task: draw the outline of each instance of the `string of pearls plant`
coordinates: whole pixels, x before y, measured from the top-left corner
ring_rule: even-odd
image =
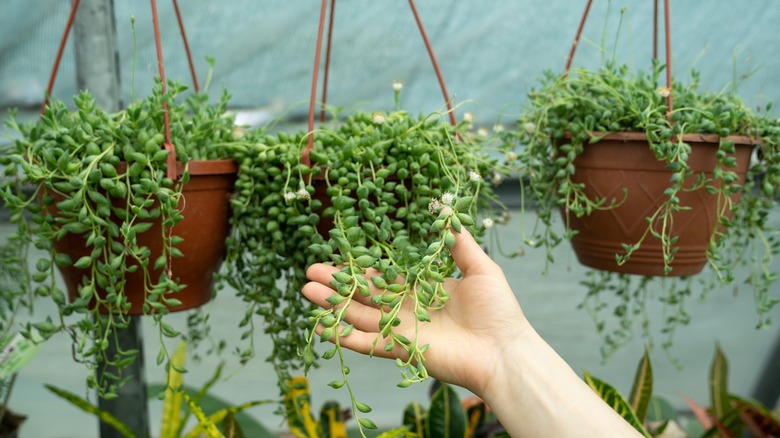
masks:
[[[454,232],[466,226],[480,240],[494,219],[477,222],[479,218],[501,218],[504,209],[484,175],[501,174],[505,169],[495,157],[502,156],[501,144],[473,133],[467,120],[455,126],[445,122],[443,114],[413,116],[402,110],[387,112],[355,112],[342,119],[334,113],[334,122],[314,132],[314,149],[310,152],[311,166],[303,165],[301,157],[309,133],[247,133],[239,159],[240,169],[236,197],[232,200],[234,233],[229,240],[228,270],[224,278],[248,304],[242,323],[249,345],[239,352],[246,361],[255,354],[251,340],[259,316],[265,332],[274,340],[274,349],[267,358],[273,365],[283,394],[294,371],[318,366],[317,340],[332,340],[334,345],[322,354],[323,359],[338,358],[341,377],[329,386],[348,390],[361,428],[374,428],[372,421],[362,415],[371,409],[357,400],[357,392],[348,381],[349,370],[339,340],[349,335],[352,327],[344,321],[346,311],[358,296],[367,296],[371,286],[381,291],[370,299],[382,311],[379,336],[386,339],[389,347],[402,346],[408,353],[408,360],[398,362],[401,374],[400,387],[426,378],[424,354],[429,346],[395,332],[401,306],[414,303],[416,326],[429,320],[429,313],[443,307],[449,299],[442,285],[444,278],[457,273],[449,252],[455,240]],[[314,262],[329,262],[341,268],[333,277],[334,295],[327,299],[334,307],[314,310],[300,292],[306,281],[305,269]],[[319,337],[313,330],[318,324],[326,327]],[[401,87],[394,85],[397,99]]]
[[[524,240],[531,245],[545,248],[549,262],[553,260],[552,249],[577,232],[564,223],[560,232],[556,223],[562,209],[578,217],[618,207],[629,193],[621,193],[613,198],[591,198],[584,193],[584,184],[573,179],[576,169],[574,161],[588,146],[606,134],[625,131],[644,133],[656,158],[672,172],[660,206],[646,218],[647,230],[638,242],[624,242],[622,251],[616,254],[616,263],[622,264],[642,245],[652,241],[660,242],[663,251],[665,272],[670,273],[678,236],[674,222],[675,214],[691,208],[678,202],[681,192],[701,191],[701,196],[718,196],[718,216],[707,247],[708,271],[713,276],[652,278],[590,270],[582,282],[588,291],[582,306],[592,314],[598,331],[604,339],[603,354],[607,356],[632,337],[632,330],[638,320],[644,334],[652,340],[648,301],[655,296],[664,309],[662,331],[666,336],[663,347],[670,348],[675,327],[689,323],[690,318],[686,304],[698,289],[703,296],[717,285],[733,283],[741,266],[748,266],[744,282],[753,292],[760,326],[767,323],[768,312],[779,299],[771,294],[771,285],[778,278],[771,265],[780,245],[778,232],[769,213],[775,208],[780,184],[780,121],[770,115],[771,104],[754,110],[746,105],[733,87],[714,92],[701,89],[698,72],[693,71],[688,82],[674,81],[672,90],[658,84],[665,66],[655,63],[649,73],[634,71],[609,60],[600,69],[578,68],[563,76],[547,71],[537,89],[530,91],[528,104],[518,121],[518,129],[505,133],[504,140],[515,147],[515,165],[524,182],[524,195],[533,202],[537,212],[537,222]],[[686,133],[715,134],[720,141],[711,177],[694,173],[688,162],[691,147],[680,139]],[[732,134],[750,137],[757,143],[756,153],[743,184],[735,173],[734,142],[728,139]],[[672,91],[675,107],[667,119],[667,97]],[[610,310],[614,319],[614,325],[603,315]],[[739,202],[732,202],[735,193],[742,193]]]

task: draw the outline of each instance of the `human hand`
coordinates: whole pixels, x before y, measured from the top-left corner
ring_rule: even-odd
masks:
[[[462,279],[446,279],[444,286],[450,298],[444,307],[430,313],[430,322],[417,326],[411,302],[407,302],[399,316],[401,323],[392,331],[412,338],[418,327],[418,343],[431,345],[424,355],[425,366],[432,377],[467,388],[486,401],[510,435],[517,438],[542,436],[601,437],[639,437],[637,431],[593,392],[556,352],[535,331],[525,317],[500,267],[488,257],[464,227],[461,233],[456,233],[456,241],[451,251],[454,260],[463,275]],[[371,303],[371,298],[357,294],[346,311],[345,321],[355,327],[348,336],[339,336],[338,341],[341,346],[365,354],[373,353],[381,357],[407,359],[407,352],[400,346],[385,352],[386,339],[379,336],[379,320],[382,312]],[[308,268],[307,275],[311,281],[304,286],[303,293],[311,301],[324,308],[331,307],[326,299],[336,292],[329,286],[337,267],[320,264]],[[371,296],[381,292],[371,285]],[[320,326],[315,329],[319,335],[324,329]],[[367,276],[377,275],[377,271],[367,272]]]
[[[456,233],[456,242],[451,251],[454,260],[463,275],[462,279],[447,278],[444,285],[450,299],[442,309],[430,312],[430,322],[419,324],[418,340],[420,345],[429,344],[429,348],[425,354],[425,365],[430,375],[440,380],[468,388],[478,394],[482,393],[494,373],[505,346],[515,340],[520,332],[530,328],[500,267],[487,255],[464,227],[461,233]],[[379,321],[381,313],[368,297],[356,295],[346,312],[345,321],[355,327],[348,336],[339,338],[340,345],[360,353],[407,360],[407,351],[397,346],[388,352],[384,350],[387,340],[379,337]],[[324,308],[332,306],[325,300],[336,292],[329,285],[340,268],[316,263],[308,269],[307,276],[311,281],[304,286],[303,293],[310,301]],[[399,326],[393,328],[394,332],[410,338],[414,338],[416,322],[412,302],[406,302],[401,309]],[[381,292],[371,285],[371,296]],[[378,271],[368,271],[366,277],[377,275]],[[319,335],[324,328],[320,326],[315,329]]]

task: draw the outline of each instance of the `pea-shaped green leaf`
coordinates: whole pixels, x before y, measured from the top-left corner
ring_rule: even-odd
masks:
[[[74,267],[81,269],[82,269],[86,268],[92,264],[92,260],[91,257],[87,256],[83,256],[78,259],[74,265]]]
[[[373,266],[376,261],[377,260],[373,257],[369,255],[364,255],[354,259],[355,262],[359,267],[364,268],[368,268],[372,266]]]

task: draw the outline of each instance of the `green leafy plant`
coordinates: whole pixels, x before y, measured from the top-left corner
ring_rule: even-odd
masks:
[[[109,354],[108,344],[128,323],[130,305],[124,291],[126,276],[137,271],[143,275],[143,313],[152,316],[159,329],[161,338],[178,336],[179,332],[163,320],[169,307],[180,304],[176,294],[185,287],[166,269],[173,258],[182,256],[177,247],[183,238],[166,232],[184,217],[178,207],[184,185],[189,179],[188,163],[193,160],[224,158],[229,156],[228,148],[214,145],[234,140],[233,119],[224,115],[229,95],[224,93],[218,105],[210,106],[206,95],[193,95],[178,104],[176,99],[187,87],[171,82],[166,93],[159,80],[151,94],[116,113],[108,113],[97,106],[86,90],[74,98],[75,109],[71,110],[62,101],[52,100],[36,123],[18,124],[12,116],[6,124],[20,135],[3,150],[0,162],[5,168],[0,194],[17,229],[8,239],[27,256],[32,247],[43,252],[29,272],[23,289],[27,292],[26,303],[30,308],[37,298],[51,300],[59,312],[56,317],[26,324],[25,333],[36,330],[46,339],[61,331],[72,338],[75,358],[93,372],[87,383],[106,398],[116,397],[116,387],[126,379],[121,370],[137,358],[137,351],[117,349],[115,354]],[[163,114],[170,118],[171,138],[185,173],[175,181],[166,175],[168,151],[163,148],[164,136]],[[78,284],[78,295],[69,299],[55,280],[55,267],[76,267],[85,272]],[[138,237],[149,230],[154,219],[161,222],[162,255],[151,261],[149,248],[138,241]],[[55,242],[70,235],[83,236],[86,255],[75,260],[56,248]],[[170,357],[162,342],[158,363]]]
[[[446,383],[435,381],[431,388],[431,400],[429,406],[425,408],[416,402],[412,402],[404,408],[403,427],[386,433],[393,434],[401,432],[406,435],[392,435],[424,438],[445,436],[450,437],[504,437],[509,436],[483,401],[476,397],[472,396],[461,400],[454,388]]]
[[[344,412],[336,401],[329,401],[323,404],[320,409],[319,421],[315,420],[312,411],[310,386],[305,376],[294,376],[287,384],[288,391],[284,396],[288,426],[292,435],[298,438],[347,438],[346,422],[350,417],[349,411]]]
[[[586,371],[584,375],[584,380],[602,399],[645,437],[651,437],[644,424],[648,407],[651,403],[652,391],[652,369],[647,350],[645,350],[644,356],[639,362],[629,398],[625,399],[613,386],[606,382],[592,376]]]
[[[399,387],[427,378],[423,357],[428,346],[394,332],[401,305],[410,301],[416,306],[416,324],[425,324],[430,312],[444,306],[448,298],[443,287],[444,278],[455,274],[456,268],[448,252],[456,240],[453,232],[467,226],[478,239],[496,222],[502,207],[485,177],[504,170],[490,154],[490,149],[501,146],[469,133],[467,122],[452,127],[441,114],[414,117],[403,111],[384,113],[356,112],[341,120],[337,113],[333,123],[311,133],[246,133],[245,148],[237,157],[240,167],[233,207],[233,233],[228,242],[227,271],[224,278],[247,303],[243,339],[255,336],[256,317],[262,317],[264,331],[273,339],[274,349],[267,359],[274,364],[283,395],[293,372],[317,364],[316,341],[334,339],[334,346],[323,353],[325,359],[337,357],[342,376],[330,384],[335,388],[345,387],[352,399],[352,409],[361,428],[375,425],[362,415],[371,409],[356,399],[347,377],[349,372],[339,340],[352,330],[344,321],[345,312],[356,297],[368,295],[370,285],[382,291],[372,300],[383,305],[379,336],[388,340],[390,348],[400,346],[409,353],[409,360],[397,362],[402,375]],[[335,307],[316,311],[300,293],[308,266],[316,262],[329,262],[341,267],[332,283],[337,292],[327,300]],[[314,137],[309,166],[301,159],[310,134]],[[246,360],[255,355],[251,344],[240,353]],[[319,324],[326,328],[320,337],[315,334],[313,328]]]
[[[652,368],[647,350],[639,363],[629,398],[625,399],[612,385],[596,378],[585,372],[584,379],[593,390],[619,414],[645,436],[662,436],[667,427],[674,427],[678,434],[683,433],[687,436],[699,436],[703,437],[720,436],[724,438],[743,436],[744,431],[755,437],[776,436],[780,431],[780,413],[771,411],[760,402],[737,396],[728,391],[728,362],[720,347],[716,346],[709,373],[710,407],[706,409],[690,398],[684,398],[702,427],[698,429],[688,424],[687,430],[683,430],[680,423],[684,421],[666,399],[653,395],[653,383]]]
[[[180,437],[191,438],[204,436],[210,438],[236,438],[246,436],[236,418],[241,412],[252,407],[273,402],[269,400],[260,400],[243,403],[239,405],[222,407],[209,414],[206,413],[201,403],[209,397],[208,392],[221,377],[222,364],[217,368],[212,376],[199,391],[186,390],[183,380],[183,375],[177,370],[184,368],[186,355],[186,342],[181,342],[172,356],[166,383],[160,387],[164,394],[160,438],[176,438]],[[76,407],[95,416],[101,421],[111,426],[124,437],[136,438],[136,435],[129,426],[123,423],[112,414],[92,404],[88,401],[70,392],[52,385],[46,385],[47,389]],[[187,431],[186,427],[190,416],[195,416],[197,424]],[[265,435],[270,436],[268,432],[261,428]]]
[[[615,267],[628,262],[640,248],[657,245],[663,257],[658,267],[664,274],[658,279],[592,270],[583,282],[589,293],[583,304],[591,313],[605,342],[603,352],[605,356],[630,338],[636,321],[640,321],[645,334],[649,337],[649,316],[645,304],[656,288],[665,291],[656,295],[668,313],[662,330],[670,335],[663,346],[670,346],[675,327],[690,320],[684,304],[694,291],[693,276],[673,277],[682,220],[677,218],[692,207],[679,201],[681,196],[699,192],[699,197],[716,197],[717,208],[706,251],[708,269],[714,276],[702,281],[703,294],[717,285],[736,283],[737,269],[744,265],[753,265],[744,280],[753,290],[760,326],[768,322],[767,312],[778,300],[770,292],[770,285],[778,278],[771,268],[772,257],[778,252],[778,234],[770,219],[770,211],[775,207],[780,185],[780,121],[769,113],[771,106],[755,111],[748,107],[736,92],[736,86],[713,92],[700,89],[698,72],[692,72],[690,82],[674,81],[670,89],[658,82],[666,66],[654,62],[650,72],[636,71],[609,59],[598,69],[575,68],[563,75],[546,71],[538,87],[528,94],[529,100],[515,130],[506,132],[505,141],[515,147],[509,158],[522,177],[524,196],[532,200],[538,214],[536,224],[524,237],[529,246],[546,248],[548,260],[553,261],[552,249],[563,241],[575,238],[579,231],[570,222],[603,211],[616,209],[637,193],[621,192],[618,185],[613,194],[592,195],[585,192],[592,182],[580,179],[575,161],[590,147],[613,133],[639,133],[646,139],[653,156],[669,171],[669,178],[658,206],[651,209],[644,221],[644,233],[635,241],[627,241],[614,251]],[[704,172],[690,168],[691,145],[682,136],[692,134],[713,134],[717,144],[713,167]],[[741,181],[735,170],[735,144],[730,136],[748,136],[757,146],[745,180]],[[603,312],[611,310],[617,320],[614,328],[606,323]],[[558,231],[556,219],[563,215],[563,232]],[[667,96],[673,96],[673,108],[669,108]],[[612,306],[606,304],[611,298],[618,302]]]
[[[9,409],[10,400],[17,374],[15,370],[24,365],[26,359],[15,362],[9,358],[13,351],[7,351],[9,343],[13,342],[15,325],[19,312],[29,306],[30,293],[25,289],[26,281],[27,260],[21,247],[7,243],[0,246],[0,297],[0,346],[9,356],[4,357],[3,366],[0,370],[0,432],[1,436],[16,434],[19,428],[26,418],[26,416],[16,414]]]
[[[408,403],[403,412],[402,426],[381,432],[378,436],[384,438],[401,437],[406,438],[417,437],[421,438],[434,437],[491,437],[508,436],[482,399],[472,396],[461,400],[453,386],[435,380],[431,386],[431,401],[427,408],[416,402]],[[288,426],[293,435],[299,438],[334,438],[347,437],[346,422],[351,416],[350,411],[342,411],[337,402],[329,401],[321,405],[319,422],[315,421],[311,411],[311,396],[308,381],[304,376],[296,376],[288,384],[289,391],[285,396],[285,401],[288,406]]]
[[[685,398],[686,402],[705,431],[704,436],[714,436],[718,434],[724,438],[744,436],[745,433],[755,437],[776,436],[780,433],[780,410],[776,409],[772,411],[758,401],[738,396],[730,392],[728,388],[728,361],[720,346],[717,346],[711,363],[709,376],[710,402],[709,408],[703,407],[691,398]]]

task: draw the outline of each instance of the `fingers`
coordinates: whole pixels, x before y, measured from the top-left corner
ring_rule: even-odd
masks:
[[[353,325],[356,329],[368,332],[379,332],[379,323],[382,313],[378,307],[371,302],[371,298],[382,292],[369,281],[369,296],[365,296],[356,291],[353,295],[342,319]],[[327,299],[338,292],[330,285],[334,279],[333,275],[341,270],[337,267],[321,264],[314,264],[307,271],[307,276],[312,281],[303,286],[302,293],[313,303],[325,309],[334,307]],[[366,279],[380,274],[376,269],[368,269],[365,275]],[[340,308],[344,304],[340,304],[335,307]],[[399,277],[398,281],[404,281]]]
[[[310,266],[306,273],[308,279],[324,284],[330,284],[334,279],[333,274],[341,271],[341,267],[332,266],[320,263],[317,263]],[[381,275],[380,271],[373,268],[368,268],[363,276],[368,280],[372,277]],[[379,290],[373,286],[373,282],[369,282],[370,288],[372,295],[379,292]],[[405,279],[401,276],[398,276],[394,282],[402,283]]]
[[[384,349],[388,342],[385,338],[379,337],[377,332],[365,332],[355,328],[346,336],[340,336],[338,341],[340,346],[364,355],[371,355],[384,358],[393,358],[400,357],[405,360],[405,354],[402,349],[397,347],[389,351]],[[319,336],[325,328],[320,325],[315,328],[315,331]],[[343,332],[343,326],[339,329]],[[330,339],[331,343],[336,339]]]
[[[320,263],[312,264],[306,271],[306,276],[312,281],[327,285],[333,280],[333,274],[339,271],[338,267],[333,266]]]
[[[372,354],[378,357],[391,358],[399,357],[397,350],[386,351],[387,340],[379,336],[379,322],[381,313],[379,309],[367,303],[363,303],[353,300],[345,310],[344,321],[352,325],[353,329],[349,335],[339,338],[339,345],[362,354]],[[327,284],[332,279],[331,274],[339,270],[335,267],[323,265],[314,265],[306,273],[312,281],[303,286],[302,291],[305,297],[318,306],[327,309],[333,307],[325,300],[336,292]],[[317,335],[321,334],[325,327],[318,324],[315,328]],[[340,333],[345,328],[341,326]],[[329,340],[334,343],[334,338]]]
[[[381,316],[380,310],[375,307],[353,300],[349,305],[345,312],[344,320],[353,325],[356,329],[367,332],[378,332],[379,328],[379,320]],[[311,302],[325,309],[331,308],[333,306],[325,300],[336,292],[330,287],[317,281],[312,281],[303,286],[302,292]]]
[[[450,251],[456,264],[464,276],[475,275],[483,275],[487,274],[492,275],[500,274],[501,269],[483,250],[470,233],[465,227],[461,227],[461,232],[453,231],[456,237],[455,245]]]
[[[338,342],[341,346],[363,354],[372,354],[379,357],[392,358],[399,357],[403,359],[406,355],[405,351],[396,344],[390,351],[384,350],[390,341],[380,336],[379,322],[382,316],[382,311],[371,303],[371,299],[356,293],[346,309],[342,319],[346,323],[352,325],[353,329],[348,336],[340,337]],[[329,284],[334,279],[332,275],[340,270],[339,268],[322,264],[314,264],[309,269],[306,274],[312,281],[303,286],[302,293],[313,303],[325,309],[329,309],[333,307],[326,299],[337,292]],[[319,336],[325,328],[321,324],[314,328]],[[378,275],[378,271],[370,269],[365,276]],[[371,294],[375,295],[381,291],[371,285]],[[414,318],[409,313],[401,318],[409,317]],[[336,306],[337,309],[342,307],[343,303]],[[339,331],[343,331],[343,325]]]

